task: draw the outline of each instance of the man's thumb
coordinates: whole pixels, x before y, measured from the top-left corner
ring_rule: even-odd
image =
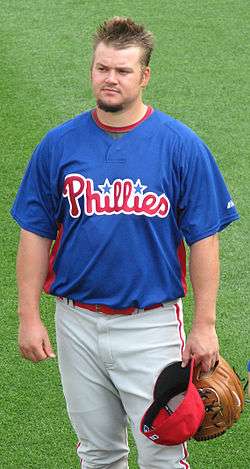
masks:
[[[52,348],[50,341],[48,337],[47,336],[44,340],[44,350],[46,354],[49,358],[55,358],[56,356],[53,351]]]
[[[185,349],[183,353],[181,367],[183,367],[183,368],[187,366],[189,362],[191,357],[190,354],[190,350],[186,349]]]

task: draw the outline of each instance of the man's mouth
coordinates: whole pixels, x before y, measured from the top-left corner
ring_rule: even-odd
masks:
[[[118,93],[119,95],[120,92],[118,90],[109,88],[102,88],[102,91],[114,93]]]

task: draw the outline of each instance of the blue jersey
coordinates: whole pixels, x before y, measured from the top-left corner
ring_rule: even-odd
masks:
[[[119,139],[114,139],[96,124],[90,110],[50,131],[36,148],[27,169],[12,209],[12,216],[22,228],[43,237],[55,240],[51,251],[49,271],[44,290],[53,295],[69,298],[83,303],[104,304],[114,308],[143,307],[153,304],[176,299],[185,295],[185,255],[184,240],[189,245],[220,231],[239,216],[215,161],[208,148],[195,133],[183,124],[159,111],[155,110],[148,118]]]

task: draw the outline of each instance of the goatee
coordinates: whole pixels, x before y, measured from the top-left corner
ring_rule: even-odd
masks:
[[[99,99],[98,101],[97,99],[97,105],[99,108],[100,109],[106,112],[109,112],[114,113],[122,111],[124,107],[123,108],[123,104],[111,105],[108,104]]]

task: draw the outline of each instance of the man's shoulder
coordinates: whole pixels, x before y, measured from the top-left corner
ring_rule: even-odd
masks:
[[[173,134],[180,138],[180,139],[184,141],[187,140],[187,141],[199,139],[199,138],[195,132],[188,125],[172,116],[161,111],[157,109],[155,111],[156,116],[161,124],[162,130],[163,132],[167,130],[168,132]]]
[[[91,118],[91,111],[86,111],[52,128],[48,131],[46,136],[50,141],[54,142],[58,142],[62,138],[68,135],[73,134],[80,132],[84,135],[84,129],[88,128]]]

